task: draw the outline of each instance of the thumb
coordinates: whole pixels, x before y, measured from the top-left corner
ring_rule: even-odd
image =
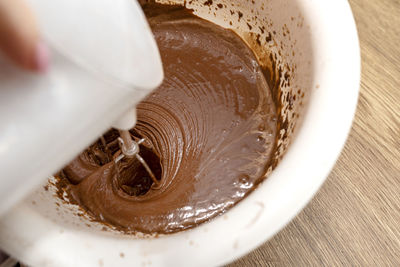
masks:
[[[49,62],[49,56],[47,48],[40,40],[35,18],[26,4],[21,0],[0,0],[0,50],[19,66],[25,69],[34,71],[43,72],[48,68]]]

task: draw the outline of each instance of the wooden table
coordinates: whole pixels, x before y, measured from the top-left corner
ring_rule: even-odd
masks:
[[[250,254],[235,262],[230,266],[400,266],[400,0],[350,0],[359,32],[362,55],[362,77],[360,97],[354,123],[347,143],[336,165],[320,191],[307,207],[283,230],[268,242]]]

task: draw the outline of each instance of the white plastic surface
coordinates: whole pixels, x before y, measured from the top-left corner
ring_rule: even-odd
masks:
[[[43,35],[51,50],[52,60],[50,70],[45,75],[35,75],[21,71],[13,66],[0,55],[0,214],[61,168],[109,128],[120,116],[132,108],[153,89],[160,84],[163,76],[162,66],[157,47],[139,5],[133,0],[118,0],[114,1],[98,0],[28,0],[39,19]],[[124,127],[133,126],[136,118],[124,119]]]
[[[136,88],[152,89],[158,86],[163,76],[162,67],[158,50],[150,29],[140,6],[136,0],[27,0],[37,17],[42,34],[47,42],[51,44],[58,51],[80,65],[94,72],[98,75],[111,79],[115,82],[123,82]]]

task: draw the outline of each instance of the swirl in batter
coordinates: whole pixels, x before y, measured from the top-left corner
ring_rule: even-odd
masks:
[[[277,113],[267,84],[253,53],[233,31],[225,29],[197,17],[181,7],[164,7],[152,4],[144,7],[159,47],[165,71],[165,79],[162,85],[137,106],[138,120],[136,127],[130,132],[138,138],[146,138],[145,143],[141,147],[141,153],[159,179],[159,185],[155,186],[139,162],[133,160],[124,160],[116,165],[112,159],[118,151],[117,132],[113,130],[105,134],[105,140],[96,142],[65,168],[60,174],[61,179],[68,179],[70,197],[97,220],[107,222],[126,232],[171,233],[191,228],[224,212],[237,203],[249,193],[265,178],[275,146],[277,126]]]

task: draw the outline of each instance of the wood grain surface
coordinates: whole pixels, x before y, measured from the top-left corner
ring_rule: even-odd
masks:
[[[336,165],[324,185],[312,201],[288,226],[269,241],[253,252],[230,265],[231,267],[238,266],[400,266],[400,0],[350,0],[359,32],[362,55],[362,78],[360,96],[355,120],[347,143]]]

